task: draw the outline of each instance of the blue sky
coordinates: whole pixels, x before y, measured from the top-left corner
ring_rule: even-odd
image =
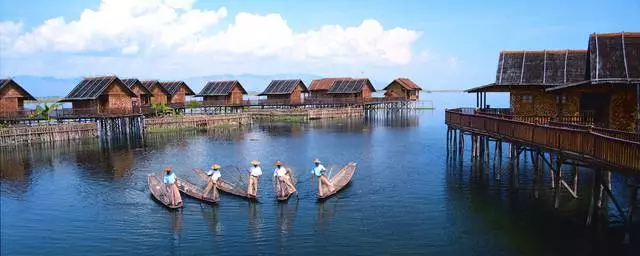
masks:
[[[585,48],[589,33],[598,32],[640,31],[640,0],[591,1],[396,1],[305,1],[214,1],[170,0],[166,1],[179,15],[193,10],[218,12],[207,19],[209,25],[182,35],[173,42],[170,36],[206,22],[193,19],[191,24],[171,21],[167,23],[140,22],[136,31],[128,31],[129,24],[114,28],[114,32],[103,33],[111,28],[91,25],[109,23],[102,20],[87,22],[80,17],[86,8],[98,12],[103,1],[89,0],[47,1],[43,0],[0,2],[1,40],[0,76],[32,75],[64,77],[113,73],[126,76],[151,76],[168,79],[228,73],[274,74],[291,73],[307,73],[330,76],[366,76],[378,80],[388,80],[400,76],[408,76],[426,88],[466,88],[490,82],[494,79],[499,50]],[[240,13],[245,13],[247,27],[266,26],[259,29],[229,29]],[[64,25],[46,27],[41,32],[34,31],[48,19],[64,17]],[[386,33],[376,33],[375,25],[361,26],[365,20],[375,20]],[[324,31],[319,28],[329,25],[339,25],[341,29]],[[362,33],[360,42],[344,34]],[[175,29],[166,33],[161,30],[168,24]],[[268,21],[281,26],[270,31]],[[265,19],[268,14],[280,14],[279,18]],[[105,17],[116,17],[111,10]],[[286,27],[279,23],[280,18],[286,21]],[[80,25],[68,25],[76,20]],[[212,36],[227,30],[224,35]],[[333,48],[322,49],[327,44]],[[148,30],[140,27],[150,25]],[[269,30],[262,35],[260,30]]]

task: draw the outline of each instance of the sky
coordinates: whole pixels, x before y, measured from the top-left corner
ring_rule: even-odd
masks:
[[[493,82],[500,50],[586,49],[589,33],[640,31],[640,0],[580,1],[545,0],[531,1],[451,1],[311,0],[305,1],[283,0],[246,0],[224,1],[200,0],[1,0],[0,5],[0,76],[49,76],[58,78],[115,74],[124,77],[174,79],[223,74],[312,74],[329,77],[333,76],[366,77],[380,81],[389,81],[397,77],[409,77],[426,89],[464,89]]]

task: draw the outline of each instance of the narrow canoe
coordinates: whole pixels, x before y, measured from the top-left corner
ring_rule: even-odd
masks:
[[[177,177],[176,183],[178,187],[179,191],[195,199],[203,201],[210,203],[217,203],[219,200],[219,194],[217,193],[215,198],[202,198],[204,191],[203,189],[185,180],[178,178]],[[215,187],[214,190],[216,189]],[[213,192],[208,192],[211,193]]]
[[[277,186],[274,186],[274,191],[276,195],[276,199],[279,201],[287,201],[293,193],[288,193],[288,192],[283,195],[279,193],[279,182],[276,181]],[[294,188],[297,184],[297,180],[294,173],[293,172],[290,168],[285,168],[288,170],[291,177],[292,182],[294,186]]]
[[[176,209],[182,207],[183,203],[181,202],[179,205],[175,206],[170,205],[170,200],[164,185],[162,181],[160,180],[156,174],[153,173],[148,175],[148,182],[149,190],[156,200],[160,202],[167,207],[172,209]]]
[[[341,169],[338,173],[331,177],[329,181],[334,185],[335,190],[320,197],[319,188],[318,189],[318,200],[326,199],[332,196],[345,187],[351,181],[354,174],[356,170],[356,163],[351,162]]]
[[[246,188],[242,188],[236,187],[231,184],[224,182],[224,178],[223,176],[223,181],[218,182],[217,189],[218,187],[219,191],[245,198],[255,199],[254,197],[250,197],[247,192]],[[198,168],[195,168],[192,170],[206,182],[208,182],[209,178],[206,171],[203,170]]]

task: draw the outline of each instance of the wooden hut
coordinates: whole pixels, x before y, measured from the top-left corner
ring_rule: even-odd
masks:
[[[31,100],[35,101],[36,99],[12,79],[7,79],[0,79],[0,116],[11,115],[18,114],[18,112],[24,109],[24,100]]]
[[[164,88],[169,92],[168,103],[176,105],[184,105],[186,101],[186,96],[195,95],[195,94],[188,86],[185,82],[181,81],[168,81],[166,82],[160,82],[160,85]]]
[[[411,80],[407,78],[398,78],[394,80],[384,88],[385,94],[384,93],[385,98],[397,98],[406,100],[417,101],[419,100],[419,94],[422,89],[415,83]]]
[[[239,81],[235,80],[230,80],[228,81],[212,81],[208,82],[202,90],[194,97],[203,97],[203,105],[239,105],[243,103],[243,96],[248,94]]]
[[[107,113],[108,114],[127,114],[132,112],[132,99],[137,95],[119,79],[115,76],[100,76],[98,77],[89,77],[85,78],[66,96],[59,102],[71,102],[74,113],[79,114]]]
[[[134,106],[145,106],[149,105],[151,101],[150,101],[152,93],[144,86],[140,80],[133,78],[129,79],[122,79],[122,82],[133,91],[136,95],[136,97],[133,102]]]
[[[545,89],[567,83],[583,81],[586,73],[587,55],[587,50],[545,50],[541,51],[502,51],[500,54],[495,82],[490,84],[470,89],[466,92],[482,94],[486,96],[486,92],[510,92],[510,102],[511,114],[525,116],[539,116],[578,115],[577,104],[573,99],[563,98],[558,98],[554,95],[546,92]],[[483,108],[488,107],[485,103],[477,107]],[[482,95],[479,100],[482,102]]]
[[[308,89],[301,79],[295,79],[291,80],[272,80],[265,90],[257,96],[267,96],[267,102],[281,104],[300,104],[302,100],[303,93],[308,93]]]
[[[141,82],[146,89],[151,92],[151,96],[150,101],[151,104],[160,104],[164,103],[164,104],[168,103],[168,100],[170,96],[170,93],[162,86],[161,85],[159,81],[155,80],[144,80],[146,81],[141,81]]]
[[[330,88],[327,93],[331,98],[336,99],[349,99],[364,100],[372,98],[372,93],[376,91],[369,79],[362,78],[360,79],[351,79],[335,80]]]
[[[640,117],[638,111],[640,107],[640,32],[623,32],[619,33],[594,34],[590,35],[588,46],[588,59],[585,79],[578,81],[568,81],[562,85],[546,89],[546,91],[572,103],[565,107],[582,115],[592,115],[595,124],[613,129],[631,131],[640,129]]]
[[[342,78],[325,78],[312,80],[312,81],[309,87],[309,98],[316,99],[321,99],[332,98],[330,97],[332,96],[328,95],[328,91],[336,80],[345,80],[352,79],[348,77],[344,77]]]

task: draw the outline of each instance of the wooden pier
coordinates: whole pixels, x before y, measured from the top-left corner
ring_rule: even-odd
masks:
[[[510,170],[517,188],[518,178],[522,169],[520,160],[530,156],[535,175],[544,175],[547,169],[551,179],[550,187],[554,192],[554,207],[559,208],[561,194],[566,191],[574,198],[578,198],[582,193],[578,191],[578,167],[592,170],[594,182],[591,191],[587,194],[591,196],[588,217],[586,221],[587,225],[603,224],[608,219],[603,216],[609,199],[627,227],[626,241],[629,241],[634,211],[637,206],[637,193],[640,182],[640,134],[555,121],[550,118],[532,118],[493,114],[488,114],[486,110],[465,109],[464,108],[445,110],[445,121],[448,126],[447,135],[447,150],[450,157],[463,160],[466,136],[471,143],[471,159],[489,168],[492,162],[495,179],[500,179],[500,174],[494,172],[502,163],[503,145],[509,145]],[[625,205],[614,195],[610,177],[612,172],[622,176],[627,180],[629,192],[628,201]],[[564,174],[566,167],[570,168],[570,175]],[[491,152],[493,142],[493,157]]]

